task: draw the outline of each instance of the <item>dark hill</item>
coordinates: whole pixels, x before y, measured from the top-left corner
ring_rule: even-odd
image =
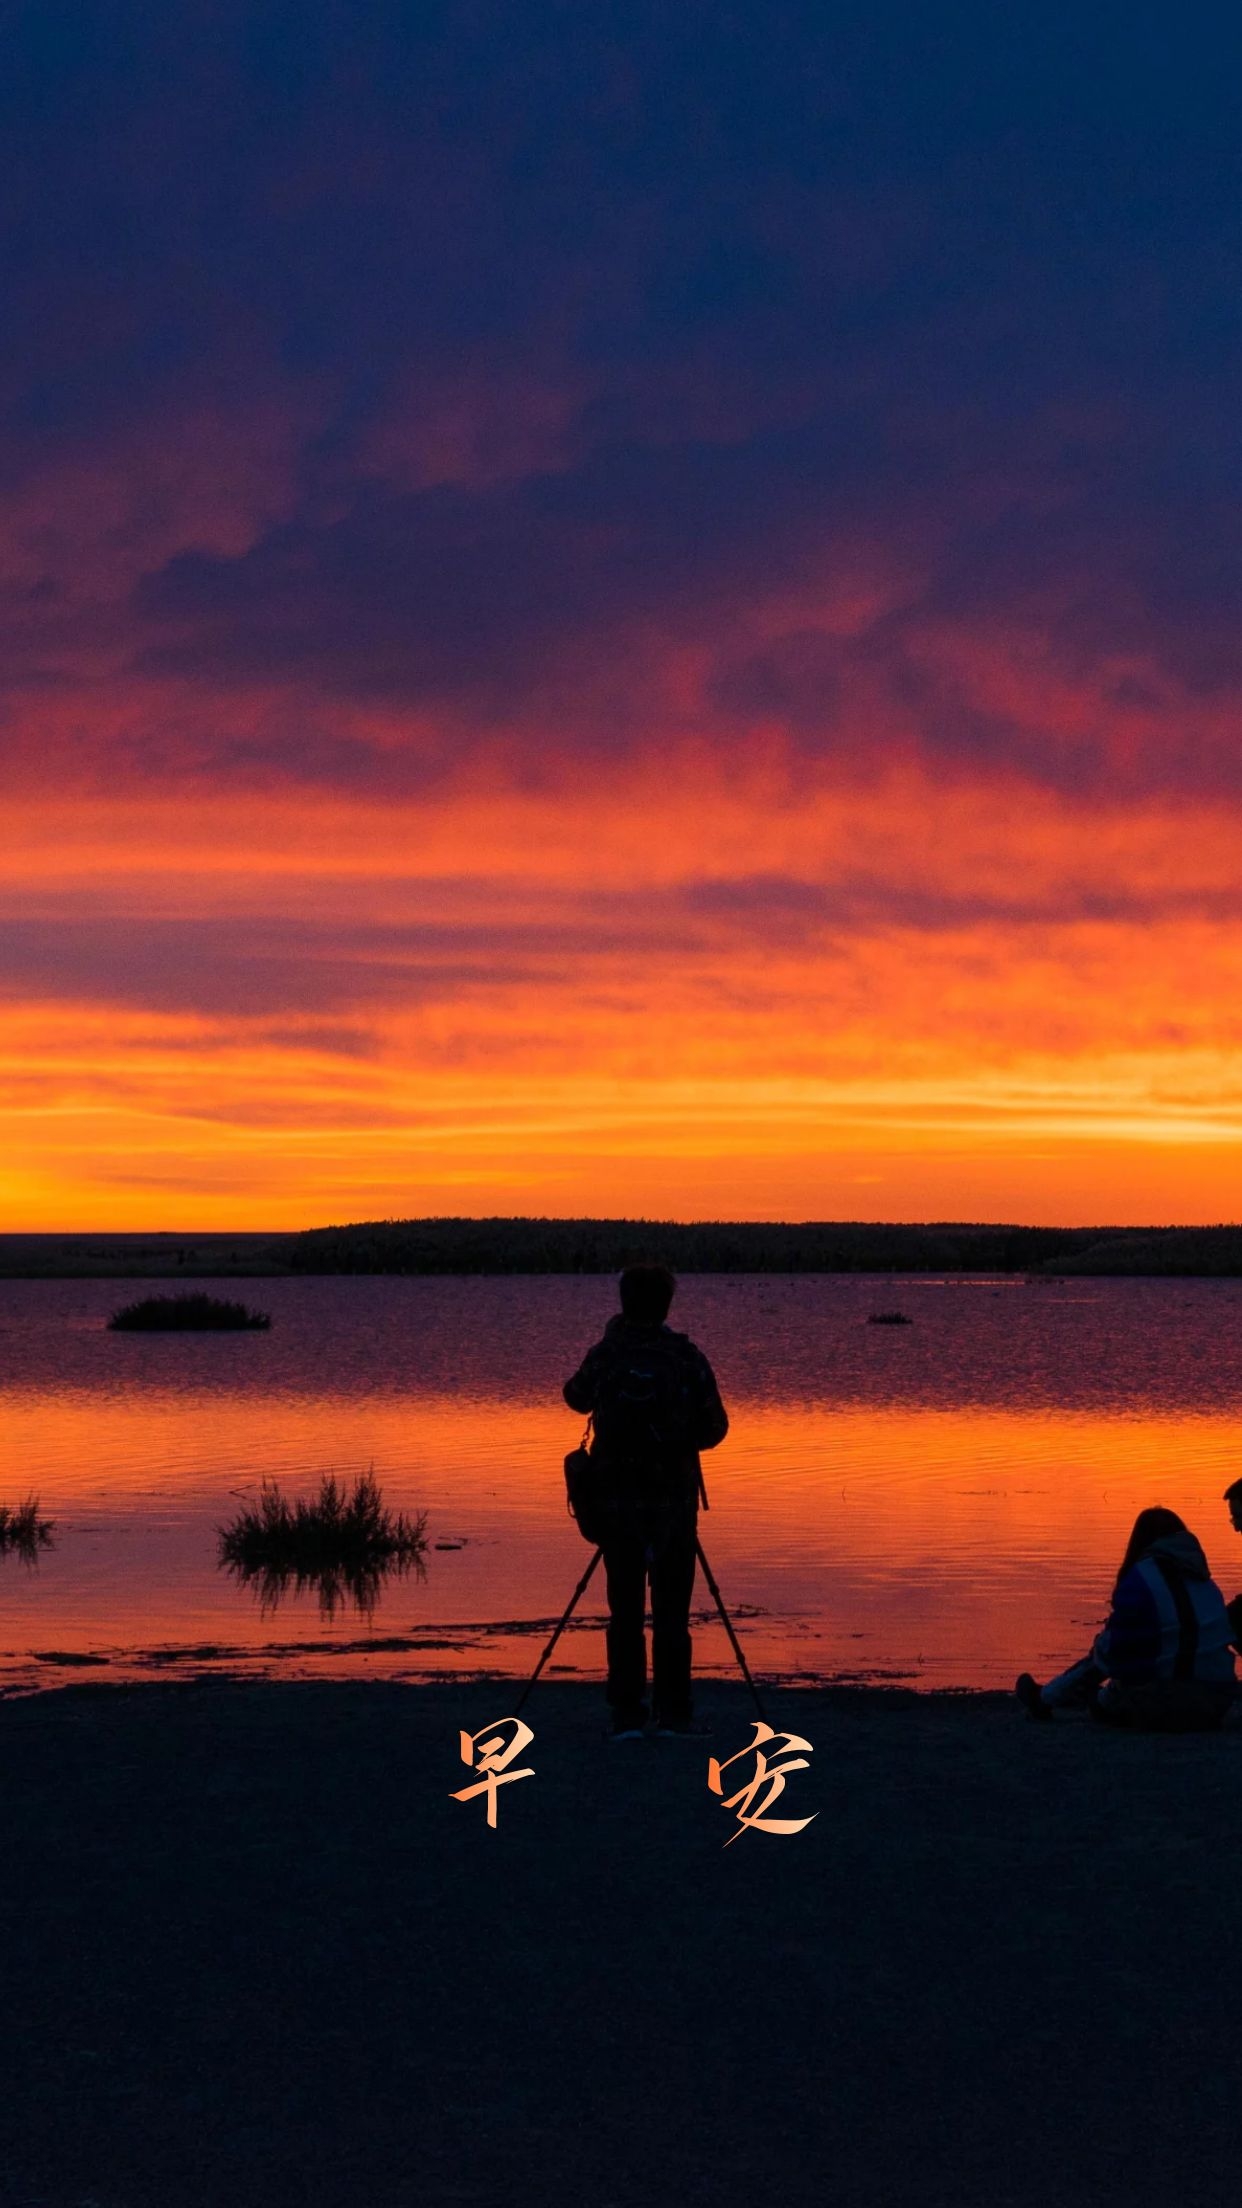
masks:
[[[851,1222],[753,1223],[531,1218],[421,1218],[342,1224],[287,1234],[98,1234],[0,1235],[0,1277],[198,1279],[305,1274],[484,1274],[609,1273],[638,1258],[666,1262],[679,1272],[987,1273],[1242,1277],[1242,1227],[1039,1227],[975,1223],[877,1224]]]
[[[1058,1272],[1242,1274],[1242,1229],[1182,1229],[1050,1228],[971,1224],[758,1223],[446,1218],[363,1223],[314,1229],[290,1238],[284,1257],[290,1271],[424,1274],[610,1272],[637,1260],[664,1262],[681,1272]]]

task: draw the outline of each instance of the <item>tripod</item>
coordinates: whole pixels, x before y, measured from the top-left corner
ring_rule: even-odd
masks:
[[[744,1653],[726,1609],[718,1586],[700,1541],[696,1538],[696,1554],[728,1636],[739,1666],[752,1695],[760,1719],[766,1723],[764,1708]]]
[[[574,1610],[602,1557],[603,1550],[597,1546],[585,1571],[577,1585],[563,1614],[547,1644],[530,1679],[523,1690],[514,1712],[515,1717],[519,1715],[530,1693],[540,1676]]]
[[[604,1551],[597,1546],[589,1562],[520,1697],[514,1715],[518,1716],[543,1670],[599,1563]],[[767,1722],[759,1693],[702,1546],[696,1535],[696,1555],[729,1638],[734,1654],[754,1700],[760,1719]]]

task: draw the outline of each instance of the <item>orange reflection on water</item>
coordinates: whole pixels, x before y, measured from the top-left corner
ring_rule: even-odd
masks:
[[[37,1572],[0,1561],[1,1660],[9,1677],[64,1677],[56,1666],[32,1667],[31,1651],[103,1654],[116,1676],[172,1661],[273,1663],[317,1671],[527,1673],[587,1558],[565,1509],[561,1461],[579,1426],[563,1408],[426,1396],[289,1396],[152,1390],[128,1395],[15,1391],[0,1395],[0,1446],[21,1495],[34,1489],[58,1531]],[[704,1463],[711,1501],[700,1535],[758,1672],[904,1679],[916,1684],[1007,1685],[1018,1668],[1047,1670],[1082,1650],[1097,1624],[1136,1510],[1157,1501],[1179,1510],[1203,1542],[1226,1596],[1242,1583],[1242,1556],[1221,1495],[1238,1472],[1242,1424],[1226,1414],[1131,1416],[996,1409],[943,1410],[749,1406],[736,1402],[729,1440]],[[429,1511],[427,1576],[383,1588],[373,1618],[322,1618],[312,1593],[291,1597],[271,1616],[217,1568],[216,1530],[267,1477],[308,1495],[326,1470],[350,1475],[372,1465],[392,1508]],[[585,1620],[556,1651],[570,1672],[600,1677],[604,1655],[595,1593]],[[708,1616],[695,1627],[699,1670],[726,1674],[732,1663],[722,1627]],[[695,1609],[711,1610],[700,1584]]]

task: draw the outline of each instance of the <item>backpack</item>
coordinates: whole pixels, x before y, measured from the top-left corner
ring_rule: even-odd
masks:
[[[686,1338],[664,1331],[645,1339],[614,1344],[598,1378],[593,1416],[596,1453],[612,1462],[655,1470],[686,1456],[693,1448],[694,1418],[693,1375],[685,1352]]]
[[[600,1467],[593,1461],[589,1446],[593,1423],[588,1419],[581,1444],[564,1457],[568,1512],[574,1519],[583,1538],[593,1546],[600,1546],[610,1528],[609,1500],[600,1477]]]

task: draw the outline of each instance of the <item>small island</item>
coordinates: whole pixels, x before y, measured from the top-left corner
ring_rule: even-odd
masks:
[[[271,1316],[249,1308],[241,1303],[212,1297],[200,1291],[181,1295],[149,1297],[120,1308],[109,1319],[108,1328],[115,1331],[254,1331],[271,1329]]]

